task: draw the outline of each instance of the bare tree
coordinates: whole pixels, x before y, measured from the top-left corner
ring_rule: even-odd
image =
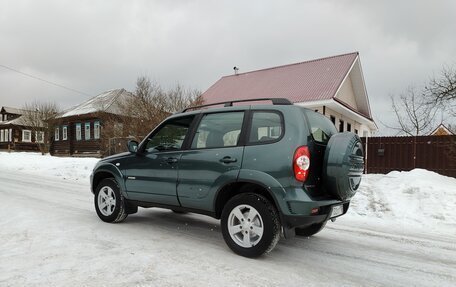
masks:
[[[49,152],[50,146],[51,141],[54,129],[53,121],[59,112],[59,109],[55,103],[51,102],[41,102],[35,101],[30,103],[26,103],[23,108],[23,112],[20,118],[20,123],[28,128],[32,131],[32,135],[35,139],[35,143],[38,147],[41,153],[44,154]]]
[[[393,126],[384,125],[397,131],[401,134],[405,134],[411,136],[426,134],[432,131],[435,117],[439,107],[435,104],[431,106],[426,99],[424,94],[418,91],[415,87],[411,86],[406,91],[400,95],[398,100],[391,96],[392,106],[394,112],[397,119],[397,125]]]
[[[137,79],[136,88],[132,97],[125,101],[118,103],[121,116],[106,114],[102,120],[103,124],[103,138],[102,145],[105,154],[111,152],[105,152],[113,149],[113,145],[123,147],[126,140],[131,139],[142,140],[148,133],[168,116],[187,107],[202,104],[201,92],[197,90],[187,89],[178,84],[174,88],[167,90],[163,89],[158,83],[152,82],[149,78],[142,76]]]
[[[428,85],[425,87],[425,91],[430,95],[433,101],[440,103],[449,103],[453,105],[453,107],[456,102],[456,68],[452,67],[445,66],[438,77],[434,77],[430,80]]]

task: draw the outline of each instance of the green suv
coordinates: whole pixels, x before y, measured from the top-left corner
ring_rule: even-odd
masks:
[[[128,143],[129,152],[102,159],[95,167],[91,176],[91,184],[97,214],[104,222],[121,222],[130,214],[136,213],[139,207],[156,207],[167,208],[177,212],[194,212],[220,219],[223,236],[227,244],[235,253],[248,257],[256,257],[272,250],[282,234],[287,238],[297,236],[310,236],[320,231],[328,221],[346,213],[351,199],[358,189],[364,167],[362,142],[355,133],[338,133],[330,120],[317,112],[295,105],[284,99],[256,99],[249,102],[271,100],[273,105],[232,105],[243,101],[226,102],[221,108],[208,108],[209,105],[190,108],[169,117],[159,125],[140,143],[133,141]]]

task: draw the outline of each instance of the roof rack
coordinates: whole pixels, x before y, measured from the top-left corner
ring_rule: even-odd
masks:
[[[273,105],[292,105],[294,104],[287,99],[283,98],[255,98],[253,99],[234,100],[232,101],[220,102],[216,103],[197,106],[189,107],[184,109],[179,113],[183,113],[189,110],[194,110],[205,107],[217,105],[224,105],[224,107],[229,107],[233,106],[233,103],[244,102],[268,101],[271,101]]]

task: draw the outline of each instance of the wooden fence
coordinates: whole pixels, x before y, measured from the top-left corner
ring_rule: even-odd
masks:
[[[380,137],[362,138],[366,155],[366,173],[387,173],[394,170],[403,171],[408,171],[417,168],[421,168],[433,171],[446,176],[456,177],[456,136],[417,136],[415,137]]]

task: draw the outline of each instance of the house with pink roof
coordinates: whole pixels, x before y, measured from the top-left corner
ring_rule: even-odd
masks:
[[[318,59],[292,64],[242,73],[236,73],[221,78],[206,91],[202,95],[205,104],[209,104],[234,100],[262,98],[286,98],[295,104],[303,106],[321,113],[329,118],[340,132],[348,131],[354,132],[361,136],[369,137],[378,129],[373,119],[358,52],[346,54]]]

